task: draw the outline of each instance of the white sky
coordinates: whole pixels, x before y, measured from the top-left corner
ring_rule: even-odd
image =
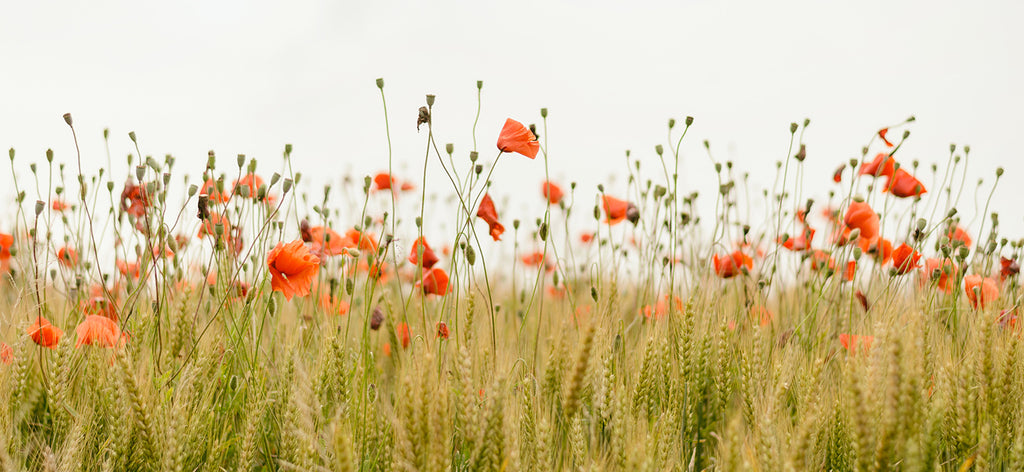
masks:
[[[439,142],[455,142],[456,156],[465,161],[475,109],[476,80],[483,79],[483,110],[477,132],[482,159],[492,160],[497,131],[506,117],[539,124],[539,108],[548,107],[552,176],[563,182],[578,180],[588,199],[596,183],[621,170],[623,151],[631,148],[654,171],[654,144],[665,143],[665,120],[692,115],[697,119],[684,146],[683,182],[709,193],[713,174],[700,142],[709,138],[718,160],[733,159],[760,186],[771,185],[775,161],[786,156],[789,122],[813,119],[808,135],[807,187],[823,196],[834,167],[857,154],[876,129],[917,115],[902,161],[945,162],[950,143],[972,145],[971,171],[962,212],[973,214],[973,185],[982,175],[990,185],[995,166],[1006,167],[997,203],[1004,229],[1023,237],[1020,130],[1024,127],[1024,27],[1024,2],[883,1],[617,2],[598,1],[440,2],[218,1],[140,2],[104,1],[6,2],[0,5],[0,146],[17,148],[19,175],[50,146],[60,161],[72,162],[74,148],[60,114],[72,112],[82,140],[87,168],[94,169],[105,163],[101,131],[108,126],[116,163],[130,150],[126,132],[136,130],[145,154],[177,156],[180,168],[201,173],[207,149],[217,149],[221,166],[229,166],[237,152],[257,157],[267,174],[279,165],[283,144],[294,143],[296,167],[320,184],[350,169],[358,176],[386,168],[383,118],[375,78],[385,77],[396,160],[421,166],[426,133],[416,134],[414,119],[425,93],[436,93],[435,124]],[[502,161],[494,192],[508,196],[524,190],[513,202],[535,202],[543,172],[540,163],[513,156]],[[10,192],[11,175],[0,171],[0,191]],[[623,191],[622,177],[610,189]],[[509,208],[510,217],[526,212]]]

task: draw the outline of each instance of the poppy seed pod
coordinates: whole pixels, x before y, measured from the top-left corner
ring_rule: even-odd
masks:
[[[626,215],[626,219],[631,222],[634,226],[639,222],[640,214],[638,209],[633,203],[629,203],[627,208]]]
[[[382,78],[377,78],[376,81],[376,85],[379,89],[383,89],[384,87],[384,79]]]
[[[374,308],[371,316],[370,325],[371,330],[377,331],[381,326],[385,318],[383,312],[379,306]]]

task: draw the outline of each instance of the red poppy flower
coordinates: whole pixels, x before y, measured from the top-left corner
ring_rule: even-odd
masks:
[[[630,203],[608,195],[602,195],[602,203],[606,218],[606,222],[610,225],[614,225],[619,223],[626,219]]]
[[[336,296],[327,292],[320,294],[319,301],[319,306],[329,314],[336,315],[344,315],[348,313],[350,307],[349,303],[340,296]]]
[[[853,280],[855,276],[857,264],[857,260],[851,260],[846,263],[846,267],[843,273],[843,280],[848,282]]]
[[[972,239],[965,229],[962,226],[958,225],[954,228],[951,228],[947,233],[947,237],[952,241],[957,241],[961,242],[964,246],[970,248],[972,243]]]
[[[539,151],[539,143],[533,133],[522,124],[510,118],[506,120],[502,129],[497,142],[498,149],[503,152],[516,152],[529,158],[534,159]]]
[[[229,196],[220,191],[217,186],[217,182],[212,178],[206,180],[200,190],[200,195],[207,195],[210,203],[224,203],[229,200]]]
[[[322,226],[316,226],[309,229],[309,240],[313,252],[325,256],[333,256],[345,253],[347,248],[355,245],[350,238],[342,236],[330,228],[325,228]]]
[[[399,338],[403,348],[407,348],[411,341],[411,332],[408,324],[404,322],[401,322],[396,325],[396,333]]]
[[[895,159],[887,153],[879,153],[871,163],[863,162],[859,170],[859,175],[869,175],[874,177],[878,177],[882,176],[891,177],[895,170]]]
[[[77,265],[79,258],[77,251],[71,248],[65,246],[60,248],[57,253],[57,257],[58,261],[62,266],[67,267],[73,267]]]
[[[274,249],[267,255],[267,264],[272,276],[271,286],[273,291],[281,291],[288,301],[294,296],[307,296],[310,292],[310,287],[319,270],[320,264],[320,259],[311,253],[308,247],[303,244],[301,240],[296,240],[286,244],[278,243]]]
[[[96,295],[80,302],[79,306],[82,312],[88,315],[97,315],[106,317],[116,322],[119,318],[116,305],[108,300],[102,295]]]
[[[542,194],[547,200],[549,204],[556,205],[560,203],[564,195],[562,189],[556,184],[549,182],[542,183]]]
[[[874,256],[877,262],[881,265],[883,265],[891,259],[894,249],[891,241],[884,238],[878,238],[871,244],[866,252]]]
[[[423,269],[431,269],[439,260],[434,252],[427,243],[424,237],[420,236],[415,242],[410,252],[408,259],[410,263],[418,265],[421,261]],[[422,260],[419,256],[421,249],[422,251]]]
[[[14,354],[13,349],[6,343],[0,343],[0,362],[8,365],[12,363],[14,359]]]
[[[3,264],[6,271],[7,266],[12,255],[10,251],[12,247],[14,242],[14,237],[10,234],[0,233],[0,260]]]
[[[865,354],[870,350],[874,337],[865,335],[850,335],[845,333],[839,334],[839,339],[842,346],[848,350],[851,355],[857,354],[858,348]]]
[[[1001,256],[1000,261],[1001,268],[1000,273],[1001,280],[1017,275],[1020,271],[1020,267],[1015,259],[1009,259]]]
[[[985,308],[986,303],[990,303],[998,299],[1000,294],[998,286],[994,279],[974,274],[964,276],[965,291],[967,296],[974,308]]]
[[[821,250],[815,250],[810,253],[811,269],[817,271],[827,269],[835,270],[835,260],[828,252]]]
[[[248,198],[256,199],[259,188],[264,185],[264,181],[260,177],[253,173],[249,173],[234,182],[234,187],[233,194],[242,195],[240,191],[240,187],[248,187]]]
[[[444,321],[442,321],[437,323],[436,327],[437,337],[441,339],[448,339],[450,334],[449,329]]]
[[[762,305],[755,305],[750,307],[749,312],[750,318],[758,320],[759,325],[763,327],[771,324],[775,317],[774,313]]]
[[[62,212],[70,207],[62,200],[58,198],[54,198],[52,201],[52,207],[53,211]]]
[[[892,193],[894,196],[902,198],[913,197],[918,197],[927,192],[922,183],[916,178],[908,172],[901,168],[895,170],[894,174],[888,180],[882,191]]]
[[[366,232],[361,232],[353,228],[346,232],[346,236],[353,246],[357,247],[361,251],[368,251],[376,254],[378,250],[378,245],[376,236],[374,234]]]
[[[878,135],[888,147],[894,147],[894,144],[887,139],[887,134],[889,130],[888,128],[883,128],[877,132]]]
[[[494,241],[499,241],[501,235],[504,231],[504,227],[498,222],[498,218],[494,204],[489,194],[485,194],[482,199],[479,205],[477,216],[485,221],[489,227],[489,233]]]
[[[146,211],[150,204],[147,194],[143,186],[137,184],[130,180],[125,183],[120,199],[120,206],[121,210],[140,219],[145,215]]]
[[[585,244],[588,244],[592,242],[596,234],[588,232],[586,233],[582,233],[580,236],[580,241]]]
[[[107,348],[113,348],[119,344],[123,344],[124,340],[122,339],[121,332],[116,322],[107,317],[95,315],[89,315],[76,327],[77,341],[75,347],[79,348],[84,345],[96,345]]]
[[[789,237],[784,240],[780,236],[779,241],[783,247],[792,251],[803,251],[809,249],[813,240],[816,231],[808,226],[805,226],[804,231],[797,237]]]
[[[447,294],[449,286],[449,277],[442,268],[432,268],[424,274],[422,281],[419,284],[422,288],[424,295],[433,294],[443,296]]]
[[[669,311],[669,295],[667,294],[661,297],[654,305],[645,305],[640,312],[648,319],[654,318],[659,319],[663,318]],[[678,313],[683,312],[684,304],[680,297],[673,297],[674,305],[674,311]]]
[[[43,347],[55,349],[60,340],[63,335],[63,331],[59,328],[52,325],[45,317],[38,316],[34,324],[28,328],[27,333],[35,343]]]
[[[751,257],[739,250],[737,250],[732,253],[721,256],[714,254],[712,260],[715,273],[722,278],[730,278],[743,273],[743,267],[746,267],[748,271],[752,270],[753,265],[753,261]]]
[[[541,251],[534,251],[534,252],[522,255],[521,259],[524,265],[532,267],[544,267],[545,271],[549,272],[553,271],[555,267],[554,264],[549,261]]]
[[[118,269],[121,274],[127,277],[138,278],[140,273],[139,270],[139,266],[137,261],[129,262],[119,259],[115,261]]]
[[[846,227],[860,229],[860,237],[869,240],[874,240],[879,235],[879,217],[867,203],[863,202],[854,201],[850,203],[844,221]]]
[[[376,190],[379,191],[392,189],[393,187],[397,186],[397,180],[389,174],[385,172],[380,172],[374,176],[373,180]]]
[[[896,273],[900,275],[904,275],[913,271],[919,267],[919,261],[922,255],[904,242],[892,252],[892,260]]]
[[[956,279],[957,266],[953,261],[947,258],[926,258],[925,265],[921,273],[921,277],[922,283],[933,279],[934,274],[938,271],[938,275],[936,280],[938,288],[947,293],[951,293],[953,289],[953,283]]]

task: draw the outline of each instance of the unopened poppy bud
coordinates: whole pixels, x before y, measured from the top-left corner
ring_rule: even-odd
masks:
[[[107,184],[108,192],[112,192],[114,187],[114,183],[112,181],[108,181]]]
[[[472,245],[467,245],[464,252],[468,263],[474,266],[476,257],[475,250]]]
[[[542,223],[538,231],[538,235],[539,237],[542,241],[546,241],[548,230],[547,224],[546,223]]]
[[[964,148],[964,152],[969,155],[971,148],[969,145],[965,145]]]
[[[130,139],[133,143],[137,143],[136,135],[134,131],[130,131],[128,134]]]
[[[553,280],[553,285],[556,286],[558,285],[559,281],[559,274],[556,270],[556,272],[554,272],[552,276]]]
[[[474,169],[475,173],[479,176],[482,173],[483,167],[484,166],[477,164]]]
[[[254,173],[257,167],[257,160],[252,158],[249,162],[248,167],[247,169],[249,173]]]
[[[903,139],[905,139],[909,137],[911,133],[910,130],[904,130],[903,137]]]
[[[35,209],[35,214],[36,216],[40,215],[43,210],[45,207],[45,202],[39,200],[36,202]]]
[[[600,209],[598,205],[595,205],[593,211],[593,215],[596,220],[599,220],[600,218]]]
[[[955,207],[950,209],[946,216],[947,218],[951,218],[957,214],[957,210]]]
[[[705,139],[704,141],[703,139],[703,146],[706,148],[704,149],[709,149],[710,147],[710,145],[709,140]]]
[[[414,221],[417,228],[421,227],[422,225],[422,218],[420,217],[416,217]]]
[[[518,219],[514,219],[513,222],[513,229],[516,230],[517,230],[520,225],[520,220]]]
[[[434,104],[435,99],[435,95],[430,94],[426,94],[426,102],[429,108]]]
[[[810,119],[809,118],[805,118],[804,123],[803,121],[803,126],[806,128],[809,124],[810,123]]]
[[[445,145],[446,153],[450,155],[453,153],[454,149],[454,144],[452,143],[448,143]]]
[[[797,131],[798,127],[798,124],[794,122],[795,123],[791,123],[790,128],[791,134],[793,134]]]
[[[9,148],[9,157],[11,161],[13,161],[15,156],[15,150],[12,146],[12,148]]]
[[[244,198],[248,198],[250,195],[250,189],[249,187],[245,185],[237,186],[239,194]]]
[[[283,180],[282,188],[282,192],[287,194],[290,190],[292,186],[292,180],[287,178]]]
[[[602,193],[603,193],[605,189],[604,188],[603,184],[598,184],[597,187],[598,191]]]
[[[714,166],[716,173],[721,173],[722,169],[722,167],[721,163],[717,163],[717,161],[714,165]]]
[[[670,118],[668,121],[668,125],[669,129],[673,129],[676,123],[676,122],[674,118]]]
[[[856,247],[855,247],[853,251],[853,255],[854,259],[858,259],[862,256],[863,252],[862,248],[858,246]]]
[[[855,228],[850,232],[849,236],[849,240],[853,241],[858,239],[860,235],[860,228]]]
[[[548,115],[548,110],[546,107],[540,109],[540,114],[542,118],[546,118]]]
[[[917,230],[922,231],[924,230],[927,224],[927,221],[923,218],[919,218],[916,223]]]
[[[372,226],[373,220],[371,216],[367,215],[364,219],[364,224],[363,226],[368,228]]]
[[[634,226],[639,222],[640,214],[638,209],[633,203],[629,203],[627,208],[626,215],[626,219],[630,221]]]
[[[383,89],[384,87],[384,79],[382,78],[377,78],[376,81],[376,85],[379,89]]]
[[[163,177],[163,182],[165,186],[168,185],[171,176],[170,173],[164,173],[162,177]]]
[[[146,168],[144,165],[140,165],[136,167],[136,174],[138,181],[142,181],[145,174]]]
[[[968,256],[969,254],[969,250],[970,249],[965,246],[963,246],[959,248],[959,257],[961,260],[965,260]]]
[[[1004,172],[1004,169],[1001,167],[997,167],[995,174],[997,178],[1002,176]]]
[[[655,146],[655,148],[656,154],[660,156],[663,154],[663,146],[659,144]]]
[[[272,176],[270,180],[270,185],[271,187],[277,183],[280,179],[280,174],[275,172]]]
[[[360,252],[358,249],[354,248],[349,248],[348,247],[347,252],[350,257],[357,258],[360,256]]]
[[[238,154],[236,158],[237,165],[239,169],[242,168],[245,162],[245,155],[243,154]]]
[[[591,289],[591,295],[592,299],[596,302],[598,301],[598,292],[596,288],[592,286]]]
[[[478,153],[475,151],[471,151],[469,155],[471,163],[475,163],[478,158]]]
[[[687,127],[693,124],[694,118],[691,116],[687,116],[685,119],[685,124]]]

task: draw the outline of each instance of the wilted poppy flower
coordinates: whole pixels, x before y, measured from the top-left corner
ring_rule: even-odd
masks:
[[[851,355],[857,354],[858,348],[865,354],[869,351],[875,337],[864,335],[850,335],[842,332],[839,336],[840,344],[849,351]]]
[[[267,255],[267,264],[272,276],[271,286],[273,291],[281,291],[288,301],[294,296],[307,296],[310,292],[310,287],[319,270],[320,258],[310,253],[309,248],[304,245],[301,240],[296,240],[286,244],[278,243],[274,249]]]
[[[532,159],[536,157],[540,146],[534,134],[521,123],[509,118],[506,121],[502,129],[497,142],[498,149],[503,152],[516,152]]]
[[[70,207],[62,200],[58,198],[53,198],[51,206],[54,211],[62,212]]]
[[[254,173],[248,173],[240,179],[235,181],[233,193],[241,196],[244,194],[239,190],[243,187],[249,188],[246,197],[254,199],[257,198],[257,194],[260,187],[264,185],[264,180]]]
[[[62,266],[67,267],[73,267],[77,265],[79,258],[77,251],[71,248],[65,247],[60,248],[57,253],[57,257],[58,261]]]
[[[328,313],[334,315],[344,315],[348,313],[350,307],[349,303],[340,296],[336,296],[330,293],[324,293],[319,296],[319,306]]]
[[[449,329],[444,321],[439,321],[436,326],[437,337],[441,339],[448,339],[450,334]]]
[[[140,219],[145,215],[146,211],[150,204],[146,191],[142,185],[136,185],[130,178],[125,184],[120,199],[120,206],[121,210]]]
[[[748,271],[752,270],[753,264],[752,258],[738,249],[732,253],[721,256],[714,254],[712,258],[715,273],[722,278],[730,278],[743,273],[742,268],[746,267]]]
[[[114,321],[107,317],[95,315],[89,315],[76,327],[77,341],[75,347],[79,348],[83,345],[96,345],[101,347],[112,348],[123,342],[120,329]]]
[[[867,203],[863,202],[853,201],[850,204],[845,217],[844,222],[847,227],[860,230],[860,237],[869,240],[874,240],[879,235],[879,217]]]
[[[434,252],[427,243],[424,237],[420,236],[415,242],[410,252],[408,259],[410,263],[418,265],[421,261],[423,269],[431,269],[439,260]],[[422,261],[419,256],[422,249]]]
[[[892,260],[896,274],[904,275],[913,271],[919,267],[919,261],[922,255],[906,243],[903,243],[892,252]]]
[[[602,203],[606,218],[606,222],[610,225],[618,224],[627,218],[627,213],[631,204],[629,202],[607,195],[602,195]]]
[[[200,190],[200,195],[207,195],[209,200],[208,201],[212,203],[223,203],[229,201],[229,196],[220,191],[215,180],[211,178],[206,180]]]
[[[27,333],[35,343],[43,347],[54,349],[57,345],[63,335],[63,331],[59,328],[52,325],[45,317],[38,316],[34,324],[28,328]]]
[[[549,204],[556,205],[560,203],[564,195],[562,189],[556,184],[549,182],[545,182],[542,186],[542,194],[547,200]]]
[[[449,286],[449,278],[443,269],[437,268],[432,268],[423,275],[423,279],[419,284],[422,288],[424,295],[433,294],[443,296],[447,294]]]
[[[0,343],[0,362],[8,365],[12,363],[14,359],[14,353],[12,348],[6,343]]]
[[[958,225],[954,228],[951,228],[947,233],[947,237],[952,241],[957,241],[961,242],[964,246],[970,248],[972,243],[972,239],[965,229],[962,226]]]
[[[404,322],[401,322],[396,325],[396,333],[401,343],[403,348],[407,348],[411,341],[411,332],[408,324]]]
[[[376,254],[378,250],[378,245],[376,237],[373,233],[362,231],[362,232],[353,228],[346,232],[346,236],[350,242],[350,244],[356,247],[361,251],[367,251]]]
[[[1009,259],[1001,256],[1000,261],[1001,268],[1000,271],[1000,276],[1002,281],[1009,277],[1016,275],[1020,272],[1020,267],[1018,263],[1015,259]]]
[[[115,261],[118,269],[121,274],[127,277],[135,278],[139,278],[139,266],[137,261],[129,262],[119,259]]]
[[[997,284],[994,279],[974,274],[964,276],[965,291],[967,296],[974,308],[980,308],[984,309],[986,304],[994,301],[999,298],[999,289]]]
[[[894,174],[888,180],[886,184],[883,188],[883,191],[889,192],[896,196],[901,198],[914,197],[918,197],[927,192],[923,184],[915,177],[901,168],[895,170]]]
[[[925,266],[921,274],[921,278],[922,282],[933,280],[934,274],[938,272],[936,280],[938,288],[947,293],[951,293],[954,287],[953,281],[957,278],[955,276],[957,269],[956,264],[951,260],[947,258],[927,258],[925,261]]]
[[[883,128],[877,132],[878,135],[888,147],[894,147],[894,144],[887,139],[887,134],[889,130],[888,128]]]
[[[501,235],[504,231],[504,226],[498,222],[498,218],[494,204],[489,194],[485,194],[482,199],[479,205],[477,216],[485,221],[489,227],[489,233],[494,241],[499,241]]]
[[[885,176],[887,177],[891,177],[895,170],[895,159],[887,153],[879,153],[871,163],[863,162],[859,170],[859,175],[867,175],[875,177]]]

